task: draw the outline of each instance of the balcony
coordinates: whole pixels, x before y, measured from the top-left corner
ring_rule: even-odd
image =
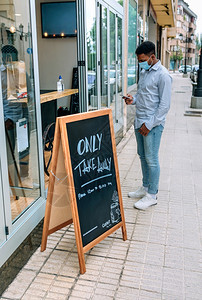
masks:
[[[191,58],[195,58],[195,53],[189,53],[188,52],[187,57]]]
[[[192,49],[196,49],[196,45],[193,43],[188,43],[188,48]]]
[[[189,28],[193,29],[194,31],[196,29],[196,25],[192,22],[189,23]]]
[[[184,37],[186,35],[186,31],[182,28],[178,27],[177,30],[177,34],[182,34]]]
[[[179,21],[181,21],[183,24],[184,20],[184,16],[180,15],[177,15],[177,16],[176,20]]]
[[[176,37],[176,30],[177,32],[176,27],[170,27],[172,28],[168,28],[167,31],[167,37],[172,38]]]

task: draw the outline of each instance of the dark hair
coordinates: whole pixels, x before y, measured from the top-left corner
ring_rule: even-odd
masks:
[[[150,55],[155,54],[155,45],[154,43],[149,41],[146,41],[144,42],[138,46],[135,53],[136,53],[136,55],[144,54],[146,55]]]

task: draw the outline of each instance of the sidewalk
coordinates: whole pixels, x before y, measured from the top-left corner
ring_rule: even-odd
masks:
[[[183,78],[181,74],[175,73],[173,77],[172,103],[162,139],[160,152],[161,174],[158,204],[144,212],[133,209],[133,201],[126,196],[128,192],[141,185],[141,173],[139,159],[136,154],[136,144],[132,127],[117,148],[128,240],[123,242],[120,230],[100,243],[85,255],[87,272],[80,276],[73,226],[60,230],[49,237],[47,249],[43,254],[38,249],[5,292],[1,299],[21,299],[25,300],[54,299],[65,299],[76,300],[80,299],[107,300],[117,299],[146,300],[154,299],[175,300],[181,300],[202,299],[202,249],[201,245],[202,237],[202,118],[198,117],[184,116],[185,109],[190,105],[191,97],[191,85],[189,79]]]

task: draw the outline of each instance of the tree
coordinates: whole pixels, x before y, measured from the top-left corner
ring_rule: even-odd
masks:
[[[179,62],[180,64],[180,62],[183,58],[183,54],[181,48],[180,50],[173,52],[173,53],[170,57],[170,61],[174,61],[174,71],[176,68],[176,63]]]

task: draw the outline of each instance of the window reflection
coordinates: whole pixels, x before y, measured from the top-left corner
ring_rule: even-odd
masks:
[[[137,26],[137,5],[135,1],[134,0],[130,0],[129,3],[129,12],[128,39],[128,86],[130,86],[136,83],[136,61],[135,52],[136,46]]]
[[[100,41],[100,56],[101,58],[100,63],[100,67],[101,87],[101,107],[107,107],[108,105],[108,70],[107,51],[107,8],[103,7],[105,6],[100,5],[101,14],[100,12],[101,17],[101,21],[100,36],[101,36]]]
[[[110,13],[110,71],[109,75],[110,93],[110,101],[111,105],[115,106],[116,92],[116,41],[115,37],[116,33],[115,28],[115,14],[111,12]]]
[[[97,90],[97,74],[96,63],[97,55],[96,46],[97,48],[96,41],[96,14],[95,1],[93,0],[89,0],[88,3],[88,8],[86,11],[86,22],[87,22],[86,26],[87,48],[87,52],[88,72],[87,76],[88,84],[88,100],[89,110],[97,109],[98,107]]]
[[[121,126],[123,119],[122,110],[123,112],[123,101],[121,96],[122,90],[122,20],[119,16],[117,19],[117,90],[116,109],[116,122],[118,121],[120,126]]]
[[[2,88],[3,107],[5,127],[6,144],[8,167],[8,175],[10,187],[10,195],[12,220],[15,220],[31,204],[40,196],[37,144],[35,109],[35,100],[32,55],[32,45],[30,25],[28,0],[19,1],[15,0],[12,6],[1,1],[0,22],[1,26],[0,35],[0,45],[1,49],[0,60],[0,65]]]

